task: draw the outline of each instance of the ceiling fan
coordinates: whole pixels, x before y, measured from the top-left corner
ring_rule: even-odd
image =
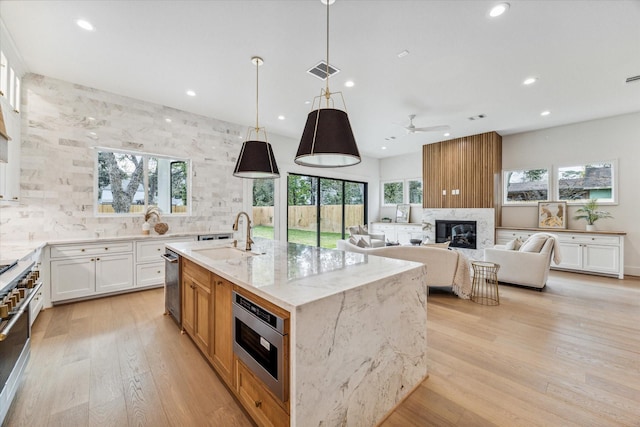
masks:
[[[410,122],[408,126],[403,126],[409,135],[410,134],[427,132],[438,131],[445,131],[450,129],[450,126],[446,125],[442,125],[426,127],[417,127],[413,124],[413,120],[416,116],[414,113],[408,116]]]

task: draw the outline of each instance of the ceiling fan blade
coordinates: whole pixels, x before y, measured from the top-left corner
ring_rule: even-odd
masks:
[[[415,128],[414,127],[413,132],[422,132],[439,131],[443,131],[450,130],[450,126],[446,125],[439,125],[437,126],[423,127],[419,128]]]

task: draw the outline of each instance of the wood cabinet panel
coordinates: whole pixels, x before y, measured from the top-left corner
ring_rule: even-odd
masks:
[[[236,359],[237,362],[236,367],[237,371],[236,388],[238,398],[258,426],[265,427],[284,427],[289,426],[289,416],[273,397],[265,390],[261,382],[255,378],[248,368],[240,361]]]
[[[182,291],[183,295],[182,308],[182,327],[192,338],[196,344],[207,357],[210,357],[211,343],[211,320],[213,299],[212,296],[210,275],[209,271],[188,260],[181,258],[183,272],[182,281]]]
[[[213,289],[214,293],[213,320],[212,360],[220,375],[229,385],[233,386],[233,340],[232,331],[233,327],[232,302],[232,296],[233,284],[230,282],[216,275],[212,275]]]

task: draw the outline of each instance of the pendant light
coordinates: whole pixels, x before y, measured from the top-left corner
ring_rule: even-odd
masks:
[[[329,7],[332,0],[322,0],[326,5],[327,13],[326,88],[321,90],[320,96],[314,98],[312,109],[318,99],[318,108],[309,113],[295,159],[295,163],[306,166],[317,167],[339,167],[350,166],[360,163],[361,159],[346,111],[334,108],[334,101],[331,96],[339,94],[344,107],[344,99],[341,92],[331,93],[329,89]],[[326,107],[321,107],[324,102]]]
[[[256,67],[256,124],[255,128],[249,128],[246,139],[243,143],[234,171],[233,175],[237,177],[244,178],[260,179],[269,178],[279,178],[280,174],[278,169],[271,145],[267,141],[267,137],[265,128],[260,128],[258,124],[258,70],[264,61],[259,57],[252,57],[252,62]],[[264,141],[259,140],[259,135],[262,131],[264,135]],[[255,139],[251,141],[251,136],[255,131]]]

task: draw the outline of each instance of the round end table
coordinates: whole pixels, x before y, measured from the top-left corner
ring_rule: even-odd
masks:
[[[474,271],[471,295],[470,299],[474,302],[485,305],[500,305],[499,297],[497,273],[500,267],[499,265],[491,262],[481,261],[473,261],[471,264]]]

